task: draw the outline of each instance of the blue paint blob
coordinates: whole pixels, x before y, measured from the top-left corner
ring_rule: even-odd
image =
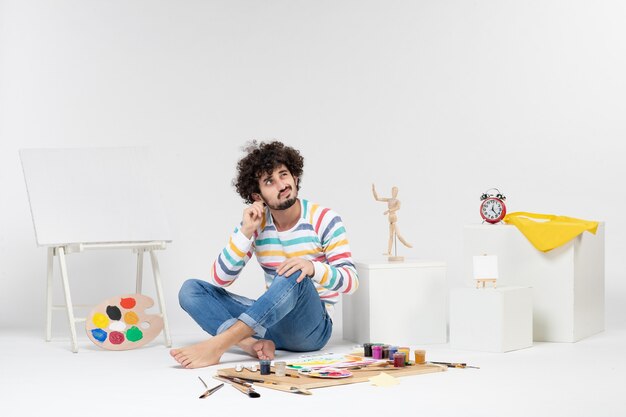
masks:
[[[91,332],[93,337],[100,342],[104,342],[107,338],[107,332],[101,329],[97,328],[96,329],[92,329]]]

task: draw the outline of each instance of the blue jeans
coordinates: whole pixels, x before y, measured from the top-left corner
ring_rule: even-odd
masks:
[[[277,275],[268,290],[255,301],[229,292],[202,280],[192,279],[185,281],[179,293],[179,301],[182,308],[209,334],[214,335],[224,332],[239,320],[256,331],[253,337],[272,340],[275,344],[277,349],[293,351],[312,351],[322,349],[330,338],[332,331],[332,322],[319,296],[313,283],[308,277],[297,284],[300,270],[288,277]]]

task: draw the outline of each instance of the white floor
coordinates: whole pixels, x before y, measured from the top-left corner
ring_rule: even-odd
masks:
[[[233,413],[252,413],[257,417],[289,413],[297,416],[344,413],[357,416],[377,414],[439,416],[626,416],[626,327],[626,323],[574,344],[536,343],[532,348],[501,354],[452,350],[446,345],[419,346],[427,350],[427,360],[460,361],[479,366],[480,369],[451,369],[446,372],[400,378],[400,384],[392,387],[378,387],[365,383],[314,390],[312,397],[257,388],[262,398],[250,399],[227,385],[206,400],[197,399],[204,389],[196,376],[201,376],[210,386],[218,383],[211,378],[218,367],[231,367],[240,362],[253,363],[248,357],[233,352],[226,354],[223,365],[197,370],[185,370],[175,366],[160,338],[144,348],[133,351],[113,352],[100,350],[85,338],[81,340],[79,354],[71,354],[67,339],[45,343],[40,334],[2,330],[0,337],[0,416],[176,416],[216,416],[216,412]],[[332,342],[324,351],[337,353],[351,351],[352,342]],[[199,341],[199,335],[174,337],[176,346]],[[279,358],[297,358],[295,354],[279,352]]]

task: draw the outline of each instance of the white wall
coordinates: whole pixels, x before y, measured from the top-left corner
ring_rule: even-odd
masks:
[[[196,332],[197,327],[177,305],[177,290],[186,277],[204,277],[244,207],[230,185],[241,144],[252,138],[278,138],[301,150],[306,159],[302,195],[338,210],[345,220],[356,260],[380,256],[387,239],[383,204],[372,200],[369,184],[375,181],[382,195],[398,184],[403,205],[398,226],[415,247],[404,256],[447,261],[451,286],[461,285],[462,226],[479,221],[479,195],[493,185],[507,194],[509,210],[553,213],[606,221],[606,280],[608,324],[624,320],[626,245],[625,195],[622,189],[626,103],[626,4],[621,1],[353,1],[149,1],[0,1],[0,328],[27,327],[44,330],[45,250],[36,247],[18,153],[19,148],[138,145],[150,145],[175,241],[160,257],[173,333]],[[112,295],[133,290],[134,265],[131,253],[105,252],[69,257],[75,303],[96,303]],[[233,289],[251,297],[263,289],[258,268],[248,268]],[[61,311],[54,318],[62,323]]]

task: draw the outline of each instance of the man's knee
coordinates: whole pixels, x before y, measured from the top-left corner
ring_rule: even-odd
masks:
[[[187,308],[194,299],[201,295],[206,294],[206,285],[209,284],[197,279],[187,279],[182,285],[179,291],[178,296],[180,306],[185,310],[187,310]]]
[[[301,271],[297,271],[287,277],[283,275],[275,275],[275,276],[272,282],[271,287],[278,284],[276,289],[281,287],[286,289],[290,289],[296,286],[298,286],[300,290],[304,289],[308,286],[312,286],[314,288],[312,281],[308,278],[303,279],[300,283],[295,282],[297,281],[301,274]]]
[[[179,305],[185,310],[185,306],[193,293],[195,292],[195,288],[197,284],[195,279],[187,279],[182,285],[179,291],[178,295]]]

